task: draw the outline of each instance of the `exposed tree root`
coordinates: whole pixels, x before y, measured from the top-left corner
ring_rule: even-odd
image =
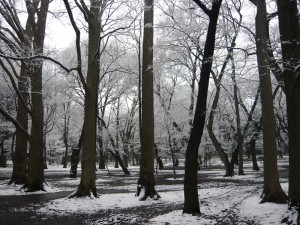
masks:
[[[25,185],[26,181],[26,179],[23,179],[11,178],[9,182],[7,183],[10,185],[14,184],[17,185]]]
[[[138,196],[140,201],[145,201],[149,196],[152,199],[157,200],[162,197],[157,193],[157,192],[154,187],[155,186],[149,185],[144,185],[138,184],[136,196]]]
[[[72,193],[68,196],[69,199],[72,198],[88,197],[92,198],[93,197],[98,198],[98,194],[96,188],[94,187],[85,189],[84,187],[83,189],[81,185],[80,185],[77,190]]]
[[[268,202],[272,202],[278,204],[284,204],[288,202],[288,198],[286,194],[281,190],[277,190],[276,192],[268,193],[264,193],[267,191],[264,191],[261,197],[262,199],[260,203],[260,204]]]
[[[49,186],[48,185],[46,182],[38,182],[30,184],[30,186],[26,181],[25,183],[22,187],[21,190],[24,190],[26,192],[30,192],[45,191],[46,193],[45,185]]]

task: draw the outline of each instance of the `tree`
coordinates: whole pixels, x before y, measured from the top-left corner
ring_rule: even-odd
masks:
[[[274,112],[273,106],[272,89],[270,76],[270,72],[268,68],[269,62],[268,56],[267,31],[267,16],[266,5],[265,0],[256,1],[257,6],[256,25],[256,36],[257,58],[261,91],[262,116],[263,130],[264,158],[264,184],[262,198],[261,203],[267,202],[286,203],[287,197],[280,186],[277,165],[277,157],[276,134],[276,128]]]
[[[231,165],[229,161],[228,156],[218,140],[216,136],[213,131],[213,126],[215,115],[216,114],[219,100],[221,91],[221,84],[223,77],[224,76],[226,72],[226,68],[229,61],[229,59],[233,58],[233,52],[234,48],[236,45],[236,40],[240,31],[240,27],[242,22],[242,17],[240,13],[240,6],[236,5],[235,4],[235,8],[238,9],[239,18],[237,19],[231,17],[232,15],[230,14],[229,18],[225,21],[230,20],[233,26],[234,30],[233,36],[231,38],[229,32],[226,32],[225,36],[226,44],[230,45],[227,49],[227,54],[224,61],[223,62],[221,69],[218,76],[213,72],[212,73],[216,87],[215,95],[213,101],[209,115],[207,129],[208,129],[208,133],[221,159],[224,164],[225,168],[226,171],[225,176],[233,176],[234,174],[233,166]],[[230,40],[230,43],[227,42]],[[232,71],[232,73],[234,72],[236,71]],[[236,25],[234,24],[237,23]]]
[[[205,124],[206,112],[207,94],[209,82],[209,78],[212,66],[212,62],[214,53],[215,43],[215,38],[220,7],[221,7],[222,0],[213,1],[212,4],[211,9],[209,9],[204,5],[202,1],[198,0],[193,1],[206,13],[209,18],[209,22],[203,56],[202,69],[200,73],[200,80],[198,84],[198,92],[194,120],[193,125],[188,143],[186,154],[185,176],[184,179],[184,204],[183,213],[194,214],[200,214],[200,208],[198,196],[197,178],[198,160],[198,149],[200,144],[203,131]]]
[[[237,145],[236,147],[238,151],[238,158],[239,170],[238,174],[241,175],[246,175],[244,174],[243,165],[243,153],[244,155],[243,148],[243,137],[241,129],[241,122],[239,106],[238,89],[236,78],[236,67],[233,55],[231,55],[232,71],[232,75],[231,77],[233,82],[234,92],[234,101],[236,118],[236,122],[237,138]]]
[[[86,80],[83,75],[81,66],[80,31],[75,22],[71,8],[68,0],[64,0],[65,5],[73,27],[76,33],[76,42],[78,65],[77,70],[83,87],[85,92],[84,101],[83,145],[82,158],[81,167],[82,165],[82,172],[79,186],[75,193],[74,193],[68,197],[79,197],[90,196],[92,194],[97,197],[96,185],[95,184],[96,176],[95,172],[96,154],[97,124],[98,96],[98,91],[100,67],[99,53],[100,33],[100,12],[102,4],[102,1],[96,0],[91,0],[89,9],[82,0],[80,5],[77,1],[76,4],[83,14],[85,19],[88,24],[88,63]]]
[[[43,184],[44,182],[43,148],[43,107],[42,86],[43,60],[36,58],[32,58],[30,61],[29,75],[31,87],[31,110],[27,108],[26,102],[23,100],[23,105],[31,116],[31,133],[29,134],[26,129],[19,124],[17,120],[10,115],[1,107],[0,108],[1,113],[16,126],[29,141],[30,144],[28,172],[24,188],[30,191],[44,190]],[[28,17],[28,22],[27,24],[29,28],[25,30],[32,32],[32,45],[30,49],[24,49],[30,51],[37,55],[42,55],[44,47],[45,33],[47,16],[50,0],[41,0],[37,1],[25,1]],[[12,13],[13,19],[10,17],[6,17],[8,23],[16,33],[22,40],[22,29],[18,19],[16,10],[12,9],[10,4],[5,1],[1,1],[1,4]],[[23,99],[19,89],[16,86],[10,71],[3,65],[2,65],[9,77],[19,98]],[[11,51],[21,58],[12,56],[6,58],[11,58],[22,61],[29,58],[22,58],[21,51],[17,53],[13,51]],[[13,73],[15,73],[15,69],[11,66]]]
[[[279,22],[279,26],[283,64],[283,69],[285,89],[286,95],[287,109],[288,125],[289,147],[289,185],[288,196],[291,208],[293,205],[300,210],[300,175],[299,171],[300,159],[300,116],[300,78],[299,74],[300,54],[300,48],[299,44],[300,40],[300,29],[297,5],[297,1],[295,0],[286,1],[282,0],[278,0],[277,2]]]
[[[31,135],[30,140],[29,163],[28,168],[29,166],[28,174],[25,186],[31,191],[39,190],[43,190],[44,175],[43,152],[43,119],[44,115],[43,108],[42,85],[43,63],[41,60],[37,59],[32,62],[33,64],[30,75],[31,81],[31,94],[32,114]],[[28,14],[29,15],[28,19],[33,33],[33,46],[34,52],[38,55],[42,55],[44,46],[46,23],[47,16],[50,0],[42,0],[40,1],[26,1],[26,5]],[[37,18],[35,21],[35,16]]]
[[[5,43],[11,43],[12,50],[17,49],[22,49],[28,56],[30,53],[25,51],[31,49],[32,41],[32,34],[30,25],[28,19],[26,23],[25,29],[18,29],[17,22],[13,21],[19,21],[15,8],[11,5],[8,6],[7,2],[2,1],[0,2],[1,6],[0,13],[5,18],[11,18],[10,22],[10,26],[15,32],[19,33],[18,38],[20,41],[20,46],[14,46],[10,40],[9,35],[5,34],[5,30],[4,27],[1,27],[1,40]],[[28,140],[26,136],[22,132],[20,129],[16,129],[16,140],[15,149],[13,157],[13,170],[9,184],[15,183],[18,184],[25,184],[26,180],[27,172],[27,156]],[[28,95],[28,91],[29,71],[30,65],[28,61],[22,61],[19,75],[18,86],[19,94],[17,102],[17,112],[16,121],[23,127],[25,131],[28,131],[28,113],[27,109]],[[3,63],[1,59],[1,65],[5,66],[4,61]],[[12,10],[8,10],[10,6]]]
[[[154,122],[153,79],[153,15],[154,11],[153,6],[153,0],[144,0],[144,28],[142,62],[142,119],[141,146],[140,171],[139,175],[137,191],[137,196],[140,196],[140,200],[146,200],[148,197],[156,199],[161,197],[156,191],[155,189],[154,168]],[[144,191],[141,196],[142,189]]]

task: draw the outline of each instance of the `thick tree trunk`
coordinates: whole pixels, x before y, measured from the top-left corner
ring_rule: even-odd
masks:
[[[277,0],[279,22],[279,26],[283,59],[284,75],[284,79],[287,104],[288,125],[289,141],[289,158],[290,162],[289,167],[289,191],[288,195],[290,203],[290,206],[296,206],[300,211],[300,175],[299,171],[300,159],[300,97],[300,80],[299,76],[300,54],[300,29],[297,5],[297,1],[295,0],[286,1],[282,0]]]
[[[35,72],[31,75],[33,78],[31,84],[32,90],[31,88],[32,115],[33,113],[31,128],[31,135],[30,144],[29,157],[28,174],[25,186],[28,188],[28,191],[44,190],[43,186],[44,180],[45,182],[44,175],[44,167],[43,148],[44,144],[43,139],[43,108],[42,85],[42,66],[35,68]]]
[[[18,184],[25,184],[26,180],[28,163],[27,157],[28,143],[28,139],[17,127],[16,132],[16,140],[15,151],[13,157],[13,170],[11,178],[9,184],[15,183]],[[18,83],[18,88],[24,101],[18,98],[17,105],[17,115],[16,119],[20,125],[26,131],[28,131],[28,112],[24,104],[28,104],[28,85],[29,79],[30,65],[28,61],[22,61],[21,64],[20,75]],[[26,49],[31,49],[32,39],[32,33],[29,20],[27,20],[25,29],[24,33],[23,48]]]
[[[25,187],[30,191],[44,190],[43,186],[44,180],[43,145],[43,120],[44,116],[43,101],[42,91],[43,87],[42,78],[43,70],[43,61],[39,60],[34,60],[31,64],[31,72],[30,76],[31,80],[31,93],[32,115],[31,134],[30,143],[29,158],[28,173],[26,182]],[[34,50],[36,54],[43,54],[44,43],[45,37],[45,33],[47,16],[49,5],[49,0],[41,0],[40,6],[37,12],[35,7],[32,2],[27,3],[27,8],[29,16],[29,21],[33,34],[34,39],[33,42]],[[37,19],[35,22],[35,16]]]
[[[27,172],[27,157],[28,139],[17,127],[16,132],[16,140],[15,149],[13,157],[13,170],[11,178],[9,184],[15,183],[18,184],[25,184],[26,180]],[[20,91],[25,102],[27,103],[28,99],[27,94],[28,96],[28,76],[27,67],[25,63],[26,62],[22,62],[21,66],[20,79],[19,77],[18,87]],[[16,118],[18,122],[24,129],[24,130],[28,131],[28,113],[21,100],[22,99],[18,99],[17,117]]]
[[[280,186],[279,179],[277,164],[276,128],[272,94],[272,89],[270,76],[270,72],[268,68],[269,62],[267,48],[268,50],[267,41],[267,18],[266,5],[265,0],[258,0],[257,3],[256,28],[256,36],[257,58],[260,82],[261,92],[262,115],[263,127],[263,134],[264,156],[264,185],[261,203],[268,202],[284,203],[287,201],[287,197]]]
[[[140,198],[140,200],[146,200],[148,197],[156,199],[160,197],[155,189],[154,168],[154,110],[153,87],[153,12],[154,14],[153,5],[154,4],[153,0],[144,0],[144,26],[143,47],[142,80],[142,122],[141,145],[140,172],[138,181],[137,194]],[[143,193],[141,194],[142,189]]]
[[[198,86],[198,93],[195,112],[195,115],[186,153],[185,175],[184,182],[184,204],[183,213],[196,214],[200,214],[200,208],[198,196],[197,178],[198,158],[198,150],[201,140],[205,123],[206,112],[207,94],[209,82],[209,78],[212,65],[213,56],[215,44],[215,37],[219,11],[221,4],[222,0],[212,2],[212,8],[209,12],[209,23],[204,51],[203,61],[200,76],[200,80]],[[199,7],[203,8],[202,3]],[[205,7],[206,11],[208,9]]]
[[[98,105],[98,96],[99,72],[99,50],[100,28],[100,20],[99,16],[101,4],[101,1],[91,1],[90,10],[88,16],[89,23],[88,26],[88,31],[89,36],[88,45],[88,63],[86,83],[85,96],[84,118],[83,139],[84,139],[83,146],[81,167],[82,169],[81,180],[79,186],[75,194],[68,196],[71,197],[79,197],[90,196],[91,192],[96,198],[97,196],[96,186],[95,184],[96,176],[95,172],[96,160],[97,117]]]

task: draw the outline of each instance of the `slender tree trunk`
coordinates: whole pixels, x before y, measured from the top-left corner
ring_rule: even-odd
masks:
[[[123,161],[125,166],[128,167],[129,155],[129,151],[128,147],[129,147],[128,141],[130,140],[126,139],[128,140],[124,143],[123,144],[124,152],[123,157]]]
[[[239,175],[245,175],[243,167],[243,136],[241,130],[241,122],[239,108],[238,93],[238,89],[236,79],[235,68],[235,64],[234,60],[233,55],[231,55],[232,69],[232,79],[234,87],[234,102],[236,114],[236,118],[237,136],[237,141],[239,168]]]
[[[258,164],[257,165],[256,149],[256,140],[252,138],[249,143],[250,147],[249,146],[250,150],[251,158],[252,160],[253,170],[258,171],[260,170]]]
[[[103,137],[103,127],[105,126],[100,119],[97,119],[98,129],[98,135],[97,140],[98,138],[99,152],[99,164],[98,168],[101,169],[105,169],[105,159]],[[101,113],[101,118],[103,118],[105,112],[105,108],[102,108]],[[99,116],[99,109],[97,112]]]
[[[68,150],[69,146],[68,145],[68,139],[69,127],[69,123],[70,117],[67,115],[65,115],[64,118],[64,133],[63,137],[65,146],[65,151],[63,164],[63,168],[67,168],[67,164]]]
[[[267,18],[266,5],[265,0],[258,0],[257,3],[256,28],[256,36],[257,58],[260,82],[261,90],[262,115],[263,127],[264,160],[264,185],[261,203],[268,202],[284,203],[287,201],[287,197],[280,186],[279,179],[277,164],[276,128],[275,119],[274,113],[271,81],[270,76],[270,72],[268,68],[269,62],[268,58],[267,33]]]
[[[43,157],[43,159],[44,169],[48,169],[47,164],[47,151],[46,142],[47,140],[45,132],[43,135],[43,152],[44,150],[43,154],[44,152]]]
[[[232,177],[234,174],[234,170],[229,161],[228,156],[225,151],[222,147],[220,143],[218,141],[213,131],[213,125],[216,112],[220,95],[221,89],[221,82],[224,75],[226,71],[225,70],[227,66],[229,60],[232,54],[234,46],[236,45],[236,39],[238,35],[238,31],[237,33],[236,31],[231,41],[230,48],[228,48],[228,52],[223,64],[219,75],[218,78],[214,77],[214,79],[216,87],[216,92],[211,108],[208,121],[207,130],[208,128],[208,133],[221,159],[224,164],[225,170],[226,172],[225,177],[230,176]]]
[[[71,160],[70,177],[71,178],[76,178],[77,176],[77,169],[79,161],[79,157],[80,153],[83,143],[83,127],[81,133],[79,140],[77,147],[78,148],[72,148]]]
[[[191,87],[190,99],[189,114],[189,119],[190,117],[189,122],[190,128],[192,127],[193,123],[194,108],[195,100],[195,86],[197,74],[196,76],[197,71],[196,66],[196,65],[193,66],[192,75],[192,79],[190,87]]]
[[[105,169],[105,159],[104,150],[103,139],[100,137],[98,137],[99,153],[100,156],[98,157],[100,157],[99,162],[99,167],[97,168],[101,169]]]
[[[204,8],[209,17],[209,23],[205,45],[204,52],[202,67],[200,75],[200,80],[198,86],[198,93],[196,105],[196,109],[192,128],[187,148],[186,155],[185,175],[184,182],[184,204],[183,213],[196,214],[200,214],[200,208],[198,196],[197,178],[198,158],[198,150],[201,140],[205,123],[206,112],[207,94],[209,82],[209,78],[212,65],[213,56],[215,45],[215,37],[219,11],[221,4],[222,0],[212,1],[212,9],[208,10],[202,3],[200,4],[196,1],[199,7]]]
[[[288,195],[290,203],[290,206],[296,206],[300,212],[300,175],[299,171],[300,159],[300,97],[300,78],[299,74],[300,50],[300,29],[297,5],[297,1],[295,0],[286,1],[282,0],[277,0],[278,13],[279,19],[279,26],[281,42],[284,73],[284,79],[286,95],[288,123],[289,143],[289,191]],[[300,218],[298,218],[298,223],[300,223]]]
[[[144,31],[143,42],[142,85],[142,122],[141,145],[140,172],[139,175],[137,191],[137,196],[140,196],[140,200],[146,200],[148,197],[156,199],[160,197],[155,189],[154,168],[154,110],[153,87],[153,12],[154,14],[153,5],[154,4],[153,0],[144,0]],[[142,189],[143,193],[141,194]]]

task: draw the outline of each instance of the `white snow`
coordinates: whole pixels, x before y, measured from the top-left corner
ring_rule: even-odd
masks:
[[[125,224],[138,223],[140,216],[133,213],[123,214],[118,214],[118,210],[127,209],[130,211],[142,207],[151,206],[151,208],[168,206],[171,209],[166,213],[158,213],[149,220],[146,224],[177,225],[190,225],[227,224],[231,224],[236,220],[240,222],[234,224],[244,225],[251,221],[258,225],[279,225],[284,218],[289,218],[289,224],[296,224],[297,212],[292,210],[288,210],[287,204],[278,204],[268,203],[260,204],[260,197],[262,190],[262,184],[257,182],[262,182],[262,171],[254,172],[246,166],[245,171],[247,175],[224,178],[224,171],[206,169],[199,172],[204,176],[210,177],[211,181],[198,184],[201,216],[194,216],[182,213],[182,204],[184,200],[182,171],[177,171],[178,179],[173,179],[172,170],[159,171],[159,174],[170,174],[164,179],[169,183],[164,185],[157,184],[156,189],[162,198],[156,200],[148,199],[145,201],[139,201],[139,197],[135,197],[137,174],[127,177],[113,175],[120,172],[111,168],[112,177],[107,176],[107,171],[97,171],[97,178],[96,183],[100,196],[97,198],[76,198],[68,199],[67,197],[20,207],[16,207],[11,210],[16,211],[33,211],[46,217],[56,215],[56,216],[77,214],[95,215],[102,210],[106,210],[117,211],[115,214],[104,220],[87,221],[87,224],[106,224],[117,224],[121,221],[126,221]],[[49,181],[45,187],[48,193],[75,190],[80,181],[80,178],[73,179],[67,178]],[[7,185],[8,180],[0,180],[0,196],[36,194],[38,193],[27,193],[22,190],[20,185]],[[65,173],[67,170],[60,170],[56,168],[49,168],[46,173]],[[281,179],[283,189],[286,193],[288,189],[287,179]],[[101,194],[101,190],[109,190],[109,189],[117,191],[118,193]],[[5,169],[0,169],[0,173],[9,173],[12,171]],[[112,182],[120,182],[120,184],[111,187]],[[138,168],[131,168],[131,171],[137,172]]]

